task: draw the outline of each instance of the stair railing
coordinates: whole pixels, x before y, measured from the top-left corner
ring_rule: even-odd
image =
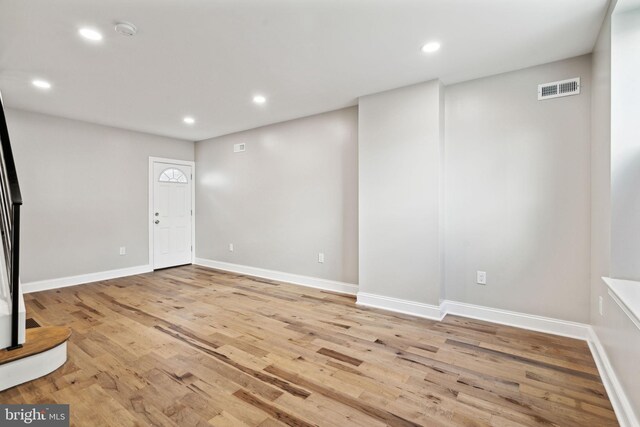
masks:
[[[13,155],[2,98],[0,93],[0,141],[1,145],[0,156],[0,231],[5,263],[9,282],[11,301],[11,346],[6,349],[11,350],[22,347],[19,341],[20,281],[19,277],[20,257],[20,210],[22,203],[22,198]]]

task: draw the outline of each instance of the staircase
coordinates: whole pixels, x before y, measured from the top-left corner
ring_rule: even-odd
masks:
[[[0,391],[50,373],[64,364],[67,356],[66,342],[70,334],[69,329],[60,327],[40,327],[26,330],[26,311],[20,283],[19,269],[20,265],[20,211],[22,204],[22,198],[13,156],[2,98],[0,93],[0,240],[4,256],[0,256]]]
[[[25,330],[26,312],[22,294],[18,284],[17,296],[18,310],[14,311],[13,303],[14,299],[12,290],[10,286],[9,275],[5,263],[0,259],[0,349],[15,349],[20,348],[25,341]],[[17,315],[13,316],[15,311]]]

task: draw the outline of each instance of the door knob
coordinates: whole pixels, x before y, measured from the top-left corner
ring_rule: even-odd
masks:
[[[159,224],[160,221],[158,220],[153,221],[156,223],[154,224]]]

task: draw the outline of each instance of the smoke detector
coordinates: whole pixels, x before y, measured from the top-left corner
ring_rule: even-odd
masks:
[[[130,23],[126,22],[118,22],[115,26],[115,31],[119,34],[124,36],[128,36],[128,37],[136,35],[137,31],[137,27],[134,25]]]

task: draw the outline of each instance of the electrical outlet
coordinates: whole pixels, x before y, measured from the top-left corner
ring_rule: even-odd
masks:
[[[324,253],[319,253],[318,256],[318,263],[324,263]]]
[[[229,246],[229,251],[232,252],[234,251],[234,247],[233,243],[230,243]]]
[[[120,247],[119,250],[119,255],[124,256],[122,255],[126,255],[126,247]]]
[[[603,297],[601,296],[599,296],[599,313],[602,317],[603,315]]]
[[[477,284],[484,285],[487,283],[486,272],[482,271],[477,271]]]

